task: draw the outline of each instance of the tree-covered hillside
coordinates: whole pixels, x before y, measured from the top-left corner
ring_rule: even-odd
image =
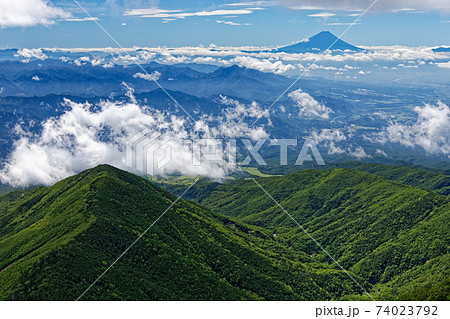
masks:
[[[311,258],[301,251],[291,250],[276,241],[272,234],[264,230],[215,213],[196,204],[180,200],[92,288],[83,296],[82,300],[319,300],[335,299],[352,294],[363,294],[359,287],[343,272]],[[0,198],[0,300],[74,300],[148,227],[175,201],[176,197],[144,179],[108,166],[100,166],[62,181],[49,188],[42,187],[32,190],[7,194]],[[368,289],[372,286],[356,275],[357,280]]]
[[[361,290],[267,195],[253,180],[240,180],[219,184],[201,180],[184,195],[197,200],[201,204],[180,200],[83,296],[82,300],[294,300],[369,299]],[[361,171],[344,169],[317,171],[310,170],[282,177],[261,178],[256,181],[270,194],[376,299],[449,300],[449,234],[450,204],[448,198],[433,192],[401,184]],[[13,192],[0,197],[0,300],[73,300],[77,298],[178,198],[144,179],[103,164],[60,182],[53,186]]]
[[[441,295],[435,294],[428,298],[450,298],[448,280],[450,272],[449,265],[443,261],[448,259],[450,235],[448,229],[450,218],[450,204],[448,198],[429,191],[401,184],[362,171],[346,169],[318,171],[311,170],[281,177],[261,178],[256,181],[280,203],[283,208],[338,260],[345,268],[350,269],[376,286],[381,298],[389,299],[422,297],[414,294],[415,289],[423,295],[427,294],[424,290],[434,290],[438,286]],[[275,204],[253,180],[242,180],[220,184],[201,181],[189,195],[194,199],[211,209],[226,215],[233,216],[245,222],[268,230],[277,235],[277,241],[298,251],[302,251],[323,262],[330,262],[329,257],[296,225],[294,221]],[[432,267],[435,275],[429,275]]]
[[[403,184],[421,188],[427,190],[431,190],[443,195],[450,195],[450,179],[449,170],[432,169],[427,167],[419,166],[413,166],[405,162],[399,162],[394,165],[386,165],[375,163],[367,163],[356,161],[351,161],[340,163],[328,163],[323,167],[317,166],[313,169],[327,169],[343,168],[359,170],[366,172]],[[298,166],[293,166],[268,165],[259,168],[262,173],[273,175],[287,175],[295,173],[301,170],[305,170],[305,168]]]

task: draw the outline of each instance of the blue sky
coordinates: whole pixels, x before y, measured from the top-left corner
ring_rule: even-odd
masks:
[[[374,1],[370,0],[314,0],[241,1],[197,1],[167,0],[163,1],[149,0],[79,0],[80,4],[122,45],[126,47],[137,46],[194,46],[211,44],[237,46],[245,45],[268,46],[285,45],[305,38],[327,29],[339,36],[356,18],[356,15],[366,9]],[[15,2],[27,1],[34,5],[45,5],[27,12],[19,12],[12,3],[3,3],[9,0],[0,0],[0,9],[5,6],[0,13],[0,48],[46,47],[103,47],[115,45],[93,21],[80,21],[88,16],[70,0],[56,0],[48,3],[44,0],[16,0]],[[411,46],[430,45],[450,45],[450,0],[399,0],[395,1],[379,0],[377,4],[363,17],[359,23],[351,28],[343,39],[355,45],[406,45]],[[28,15],[41,14],[28,22],[23,22],[21,14]]]

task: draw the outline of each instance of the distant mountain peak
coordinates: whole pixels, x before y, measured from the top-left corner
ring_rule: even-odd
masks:
[[[291,45],[279,48],[274,50],[278,52],[293,53],[320,52],[328,50],[355,51],[362,51],[363,49],[359,48],[348,43],[340,39],[333,34],[329,31],[323,31],[307,39]]]

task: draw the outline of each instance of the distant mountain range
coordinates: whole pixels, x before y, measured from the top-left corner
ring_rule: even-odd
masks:
[[[363,51],[363,49],[352,45],[340,39],[330,32],[328,31],[324,31],[310,38],[292,45],[281,47],[272,51],[278,52],[293,53],[322,52],[328,50],[352,51],[354,52]]]
[[[295,44],[283,47],[272,50],[272,52],[298,53],[315,52],[319,52],[327,50],[338,51],[363,51],[363,49],[352,45],[340,39],[330,32],[328,31],[323,31],[303,41],[301,41]],[[93,59],[96,57],[99,58],[104,58],[107,62],[110,58],[109,52],[100,50],[94,51],[79,51],[75,50],[71,51],[64,51],[41,49],[41,53],[46,57],[50,59],[66,59],[75,60],[82,57]],[[18,54],[18,49],[4,49],[0,51],[0,61],[5,60],[13,60],[17,61],[27,59],[19,55]],[[212,71],[214,67],[212,67],[207,64],[194,64],[194,68],[197,67],[201,71]],[[137,55],[142,53],[146,50],[141,49],[133,51],[132,55]],[[36,58],[31,57],[30,60],[36,60]],[[190,65],[192,64],[180,64],[192,66]],[[215,49],[211,49],[211,51],[216,51]]]

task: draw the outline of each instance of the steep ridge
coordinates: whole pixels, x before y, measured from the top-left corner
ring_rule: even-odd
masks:
[[[83,296],[83,300],[321,300],[341,298],[353,294],[360,295],[361,291],[347,275],[298,251],[290,249],[279,243],[272,234],[264,230],[215,213],[194,203],[179,200],[122,259]],[[176,200],[175,196],[142,178],[103,164],[62,181],[51,187],[42,187],[32,190],[10,193],[0,197],[0,300],[74,300],[150,225]],[[369,290],[371,286],[361,278],[355,276]]]

